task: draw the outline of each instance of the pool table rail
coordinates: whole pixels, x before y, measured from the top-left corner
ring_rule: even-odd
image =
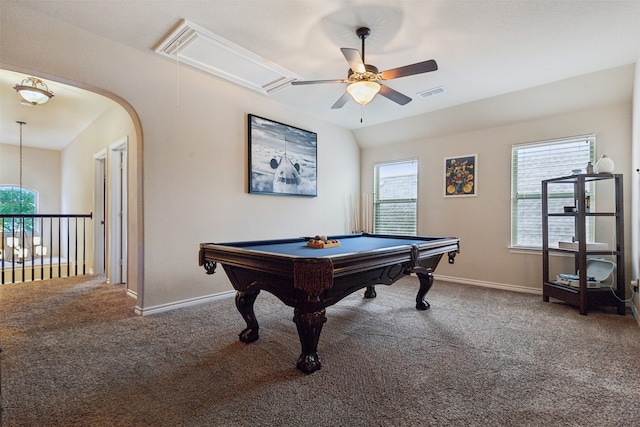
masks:
[[[333,264],[333,273],[334,277],[351,274],[369,269],[371,265],[390,265],[407,262],[411,262],[414,268],[418,268],[421,260],[447,252],[449,256],[449,263],[453,263],[455,254],[459,253],[459,238],[396,236],[363,233],[337,236],[329,236],[328,238],[342,240],[360,237],[392,238],[398,240],[416,241],[416,239],[430,239],[413,243],[409,243],[370,250],[357,250],[342,253],[326,252],[331,248],[314,250],[314,256],[307,256],[276,253],[272,251],[255,249],[255,247],[299,243],[302,247],[308,238],[296,238],[262,241],[235,242],[218,244],[214,243],[200,243],[199,260],[199,265],[207,267],[206,260],[212,260],[224,264],[261,271],[292,276],[294,262],[308,262],[318,259],[329,258]],[[407,254],[407,246],[412,246],[412,251]]]

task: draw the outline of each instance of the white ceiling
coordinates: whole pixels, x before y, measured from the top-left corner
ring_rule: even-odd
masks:
[[[0,142],[15,145],[19,145],[19,125],[15,122],[20,121],[27,123],[23,126],[23,145],[32,147],[56,150],[61,150],[66,146],[94,120],[110,106],[116,103],[100,95],[78,88],[55,82],[44,80],[49,90],[54,93],[54,97],[46,104],[35,106],[23,102],[19,94],[15,91],[14,86],[22,81],[27,75],[6,70],[0,70]]]
[[[389,86],[413,98],[405,107],[378,96],[364,108],[364,122],[360,123],[360,106],[352,101],[339,110],[329,108],[344,93],[344,86],[339,84],[288,87],[268,97],[348,129],[357,129],[381,123],[440,110],[635,62],[640,58],[640,1],[578,0],[525,1],[471,0],[381,0],[341,1],[332,0],[190,1],[111,0],[107,1],[20,0],[20,5],[148,53],[184,18],[308,80],[346,78],[348,66],[339,49],[343,47],[361,48],[354,29],[367,25],[373,32],[366,42],[366,61],[383,70],[435,58],[439,65],[439,71],[388,81]],[[10,81],[1,74],[2,131],[16,121],[12,118],[5,124],[6,113],[15,108],[52,112],[68,105],[61,95],[67,89],[51,84],[56,96],[49,104],[39,107],[27,107],[8,101],[7,93],[13,91],[11,101],[17,96],[12,88],[24,75]],[[64,116],[92,111],[85,105],[72,113],[52,114],[51,120],[74,132],[83,125],[67,126]],[[425,98],[415,94],[439,86],[445,87],[445,93]],[[51,143],[58,139],[49,132]]]

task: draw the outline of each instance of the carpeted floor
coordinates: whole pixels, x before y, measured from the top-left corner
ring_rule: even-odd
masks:
[[[104,277],[90,277],[0,286],[0,332],[3,420],[5,426],[478,426],[640,426],[640,329],[632,315],[620,316],[611,311],[591,311],[587,317],[560,303],[542,303],[542,297],[448,283],[436,283],[428,295],[432,308],[424,313],[413,309],[418,279],[408,277],[389,287],[377,286],[378,297],[370,301],[357,292],[329,309],[318,347],[324,368],[308,376],[294,369],[300,349],[291,309],[264,291],[255,303],[256,315],[261,326],[261,339],[249,345],[238,342],[237,333],[245,326],[231,299],[143,318],[133,315],[134,304],[121,287],[103,284]]]

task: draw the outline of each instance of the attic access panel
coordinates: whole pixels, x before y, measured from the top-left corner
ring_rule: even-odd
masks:
[[[248,50],[225,39],[201,27],[184,19],[180,25],[161,42],[154,51],[159,54],[170,58],[175,61],[177,56],[178,61],[189,65],[208,73],[267,95],[274,93],[289,85],[291,81],[299,79],[295,74],[277,65],[270,62]]]

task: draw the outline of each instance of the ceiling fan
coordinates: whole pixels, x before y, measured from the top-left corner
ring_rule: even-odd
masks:
[[[371,30],[366,27],[357,28],[356,35],[362,40],[362,48],[360,53],[357,49],[347,48],[340,48],[350,67],[347,79],[324,80],[292,81],[291,85],[300,85],[334,83],[344,83],[349,84],[346,91],[331,108],[336,109],[343,107],[351,96],[357,102],[363,106],[372,100],[375,95],[379,94],[400,105],[404,105],[410,102],[411,98],[381,83],[383,81],[429,72],[437,70],[438,66],[435,60],[429,60],[388,70],[379,72],[376,66],[365,64],[365,39],[371,34]]]

